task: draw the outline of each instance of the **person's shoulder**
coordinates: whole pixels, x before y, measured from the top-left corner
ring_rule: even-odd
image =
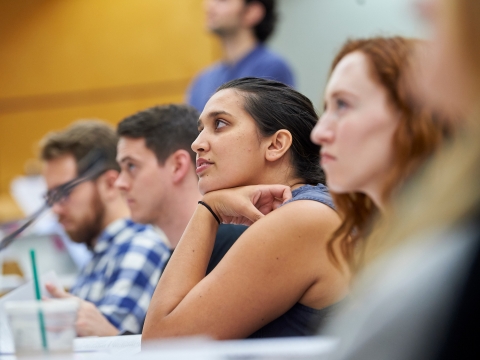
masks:
[[[284,57],[265,46],[261,44],[258,49],[258,53],[257,58],[256,65],[264,75],[264,76],[284,83],[290,86],[295,86],[295,82],[293,72],[290,65]]]
[[[202,82],[203,81],[210,79],[212,76],[216,76],[221,70],[222,65],[221,62],[216,62],[209,66],[208,66],[200,71],[195,77],[192,83],[194,85]]]
[[[151,225],[141,224],[137,224],[140,225],[137,232],[132,236],[131,243],[136,246],[143,247],[149,249],[156,249],[169,252],[169,243],[167,237],[162,230]]]
[[[222,67],[221,63],[218,62],[204,69],[194,77],[187,90],[186,95],[186,100],[188,104],[194,106],[200,113],[203,109],[203,108],[210,96],[214,92],[217,87],[221,85],[221,79]]]
[[[258,49],[259,58],[265,63],[272,65],[284,67],[290,69],[290,67],[287,61],[283,56],[271,49],[266,46],[262,45],[260,45]]]
[[[115,242],[117,246],[117,253],[137,252],[145,254],[149,252],[154,252],[160,254],[169,254],[169,250],[167,237],[161,230],[150,225],[137,223],[129,219],[124,219],[124,230],[117,234]]]
[[[267,57],[273,60],[277,61],[286,62],[286,61],[283,56],[282,56],[277,52],[273,50],[269,47],[265,45],[259,45],[258,47],[258,51],[260,55],[260,56]]]
[[[325,205],[316,201],[306,200],[300,200],[288,204],[272,211],[254,223],[248,228],[225,256],[225,258],[238,256],[242,259],[251,258],[258,259],[257,254],[278,254],[292,258],[301,259],[309,266],[318,261],[311,255],[322,250],[340,224],[340,218],[332,209]]]
[[[280,222],[284,221],[294,223],[299,227],[310,229],[327,229],[338,226],[340,218],[334,209],[333,201],[327,187],[321,183],[316,185],[305,185],[292,191],[292,199],[286,202],[278,209],[271,213],[271,217],[275,217]]]
[[[270,233],[274,234],[279,237],[292,239],[296,238],[309,239],[314,242],[322,242],[329,239],[332,233],[337,229],[340,224],[340,218],[336,212],[329,206],[321,202],[308,199],[303,199],[288,203],[271,212],[251,226],[252,230],[255,228],[261,231],[262,228]]]
[[[272,212],[272,216],[276,216],[281,221],[291,221],[292,223],[303,224],[310,222],[316,227],[320,225],[333,222],[337,222],[339,218],[338,214],[327,204],[321,201],[307,197],[303,198],[300,198],[294,201],[287,203],[278,209]]]
[[[292,199],[288,200],[285,204],[287,204],[295,201],[304,200],[310,200],[319,202],[328,206],[333,209],[335,209],[334,203],[330,193],[327,187],[320,183],[316,185],[305,185],[293,191],[292,195]]]
[[[136,233],[135,237],[142,237],[149,238],[156,241],[160,240],[165,243],[166,237],[167,239],[166,235],[161,229],[150,224],[145,224],[135,223],[132,221],[133,226],[137,227],[136,228]]]

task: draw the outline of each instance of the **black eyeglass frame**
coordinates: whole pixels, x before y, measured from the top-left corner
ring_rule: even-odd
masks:
[[[17,229],[0,240],[0,252],[13,242],[16,237],[25,230],[36,220],[40,217],[40,215],[54,204],[70,194],[73,189],[80,184],[87,181],[96,179],[108,170],[109,170],[106,165],[106,156],[102,151],[95,149],[90,152],[79,162],[79,166],[82,163],[87,164],[81,174],[75,178],[47,192],[45,196],[45,204],[33,214],[27,218],[24,224]]]
[[[79,185],[85,182],[97,179],[100,176],[108,169],[106,169],[99,173],[85,174],[77,177],[73,179],[50,190],[43,196],[46,203],[50,208],[56,203],[69,196],[72,191]]]

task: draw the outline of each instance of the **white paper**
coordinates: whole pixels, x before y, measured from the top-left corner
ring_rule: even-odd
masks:
[[[126,355],[132,355],[141,352],[141,335],[122,335],[124,336],[102,337],[94,337],[76,338],[74,341],[74,352],[95,352],[120,353]]]
[[[8,319],[4,308],[5,302],[12,301],[35,300],[35,291],[33,281],[28,281],[28,282],[12,291],[0,298],[0,354],[14,354],[14,345],[12,335],[8,323]],[[55,272],[51,271],[41,276],[40,275],[41,293],[43,297],[51,297],[45,287],[45,283],[50,283],[57,287],[61,287],[61,284]]]
[[[307,337],[300,337],[257,339],[234,340],[218,341],[210,340],[210,341],[192,338],[176,339],[165,339],[148,343],[144,346],[140,354],[134,356],[138,360],[173,359],[177,360],[202,359],[222,359],[222,360],[235,358],[246,359],[259,360],[303,358],[314,359],[327,359],[337,347],[339,343],[338,339],[320,336],[311,336]],[[132,357],[124,356],[119,352],[114,360],[126,360]]]

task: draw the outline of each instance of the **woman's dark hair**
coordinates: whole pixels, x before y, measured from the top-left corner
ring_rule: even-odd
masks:
[[[230,81],[221,86],[216,90],[235,89],[244,96],[244,108],[254,119],[262,136],[271,136],[281,129],[288,130],[292,136],[292,145],[290,150],[292,158],[292,164],[295,170],[295,176],[303,179],[305,183],[315,185],[319,183],[325,184],[325,176],[319,164],[319,156],[320,146],[313,144],[310,140],[310,134],[318,119],[316,112],[310,100],[305,96],[284,84],[276,81],[250,77]]]
[[[254,32],[256,37],[258,41],[262,43],[266,41],[270,36],[273,33],[277,19],[277,16],[275,6],[275,0],[245,0],[245,3],[248,4],[254,2],[260,3],[265,9],[265,14],[263,18],[254,28]]]

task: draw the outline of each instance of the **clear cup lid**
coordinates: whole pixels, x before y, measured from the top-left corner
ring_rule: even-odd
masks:
[[[34,313],[40,310],[44,312],[52,313],[63,312],[76,312],[79,306],[79,301],[76,299],[49,299],[47,300],[38,301],[36,300],[14,301],[9,301],[5,303],[5,309],[7,313],[12,314],[17,314]]]

